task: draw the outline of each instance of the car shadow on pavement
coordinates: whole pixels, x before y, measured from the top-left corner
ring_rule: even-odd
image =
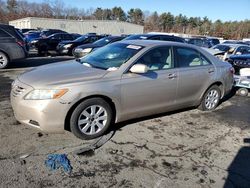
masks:
[[[236,95],[237,89],[235,88],[231,88],[233,89],[229,92],[231,93],[229,93],[223,97],[221,101],[220,100],[220,104],[221,104],[227,101]]]
[[[248,138],[243,140],[245,144],[246,143],[249,144],[248,146],[245,146],[241,148],[234,159],[230,165],[227,170],[228,172],[228,176],[224,185],[224,188],[234,188],[238,187],[243,188],[250,188],[250,138]]]
[[[182,109],[169,112],[166,112],[158,114],[148,116],[137,118],[136,118],[122,122],[120,122],[116,124],[113,126],[111,126],[109,131],[107,132],[112,131],[118,131],[122,129],[122,128],[131,124],[132,124],[148,120],[152,119],[159,118],[166,116],[172,115],[173,114],[180,113],[182,112],[192,110],[197,108],[195,107],[191,107],[183,109]]]
[[[147,116],[145,117],[137,118],[118,123],[111,127],[110,130],[114,130],[117,131],[122,128],[130,124],[138,123],[139,122],[156,118],[160,118],[161,117],[170,115],[183,112],[186,111],[192,110],[198,108],[196,107],[190,107],[182,109],[181,109],[169,112],[162,113],[154,115]],[[225,102],[229,100],[233,97],[235,96],[236,90],[234,89],[222,99],[219,105],[220,105]]]

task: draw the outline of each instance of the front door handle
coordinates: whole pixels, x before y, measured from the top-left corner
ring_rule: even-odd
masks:
[[[212,73],[216,71],[212,68],[210,69],[208,69],[208,73]]]
[[[177,76],[176,74],[168,74],[168,78],[170,79],[174,79],[178,77]]]

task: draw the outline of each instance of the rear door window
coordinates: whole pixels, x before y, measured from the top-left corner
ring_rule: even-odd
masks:
[[[177,66],[181,68],[188,67],[194,67],[207,65],[211,64],[208,59],[199,52],[195,50],[190,48],[176,47],[175,50],[175,59],[177,62]]]

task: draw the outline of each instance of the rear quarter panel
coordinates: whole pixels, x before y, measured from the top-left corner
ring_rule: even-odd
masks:
[[[0,51],[1,51],[7,54],[11,62],[12,61],[18,59],[22,59],[26,57],[26,55],[24,49],[15,42],[15,40],[9,39],[11,40],[4,39],[0,39],[0,43],[1,43],[0,47]]]

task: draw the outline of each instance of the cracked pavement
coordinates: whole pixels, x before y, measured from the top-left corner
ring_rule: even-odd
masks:
[[[96,150],[88,152],[82,155],[76,155],[72,152],[90,144],[94,141],[83,141],[76,138],[69,132],[62,134],[49,134],[43,133],[36,129],[19,124],[14,118],[9,99],[10,85],[14,78],[34,64],[38,65],[69,59],[68,57],[57,58],[49,57],[47,58],[30,58],[26,60],[22,68],[17,68],[20,64],[16,63],[13,67],[7,70],[0,70],[0,170],[0,187],[60,187],[64,186],[75,187],[152,187],[156,188],[169,187],[250,187],[250,146],[250,134],[249,130],[250,124],[250,97],[233,96],[224,102],[213,112],[202,112],[196,109],[188,109],[129,121],[114,125],[116,131],[111,140]],[[44,164],[47,155],[53,153],[66,153],[71,163],[73,170],[71,174],[66,174],[60,169],[56,171],[49,171]],[[19,158],[25,154],[27,158]]]

